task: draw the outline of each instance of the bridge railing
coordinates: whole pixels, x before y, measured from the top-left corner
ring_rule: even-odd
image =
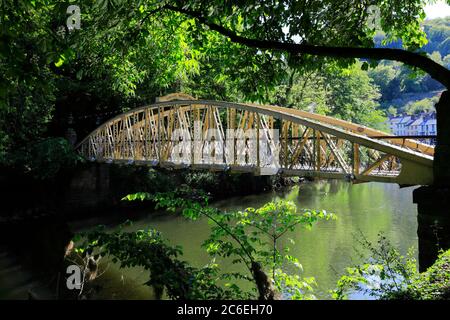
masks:
[[[297,111],[276,107],[259,106],[200,100],[193,101],[166,101],[131,111],[107,121],[82,141],[78,147],[79,152],[89,159],[98,161],[135,163],[163,166],[201,168],[216,170],[250,171],[259,174],[278,174],[311,176],[326,178],[343,178],[355,181],[371,181],[394,182],[405,184],[426,184],[430,182],[432,162],[432,157],[424,152],[411,151],[412,142],[405,147],[367,137],[360,132],[355,134],[353,127],[338,128],[335,123],[323,123],[301,115]]]

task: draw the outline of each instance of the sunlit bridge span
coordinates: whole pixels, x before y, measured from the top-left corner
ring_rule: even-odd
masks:
[[[197,100],[185,94],[179,93],[162,97],[154,104],[131,110],[109,120],[97,128],[76,146],[79,153],[91,161],[121,163],[201,170],[251,172],[262,175],[280,175],[326,178],[346,179],[356,183],[372,181],[395,183],[402,185],[429,185],[434,181],[432,172],[434,148],[415,140],[395,138],[386,133],[338,119],[298,110],[274,106],[203,100]]]

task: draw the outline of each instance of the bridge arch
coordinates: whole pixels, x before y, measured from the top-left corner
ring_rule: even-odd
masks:
[[[397,183],[403,185],[432,184],[432,168],[434,148],[413,140],[398,140],[394,138],[381,141],[374,137],[389,136],[386,133],[341,120],[302,111],[280,107],[207,100],[195,100],[190,96],[179,93],[160,98],[158,102],[128,111],[107,121],[92,132],[75,147],[80,154],[93,161],[151,165],[165,167],[252,172],[256,174],[277,174],[327,178],[349,179],[355,182],[377,181]]]

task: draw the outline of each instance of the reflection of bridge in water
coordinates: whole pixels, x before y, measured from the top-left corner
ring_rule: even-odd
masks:
[[[329,117],[282,107],[203,100],[196,100],[186,94],[172,94],[161,98],[156,104],[138,108],[122,114],[104,123],[78,144],[77,150],[88,159],[103,162],[118,162],[166,167],[251,172],[258,174],[276,174],[325,178],[349,179],[355,182],[377,181],[398,183],[402,185],[431,184],[433,180],[432,171],[434,148],[415,140],[390,138],[387,133]]]

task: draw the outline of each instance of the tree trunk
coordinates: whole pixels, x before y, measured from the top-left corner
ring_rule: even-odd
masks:
[[[262,270],[260,263],[256,262],[252,262],[251,268],[254,280],[258,290],[259,296],[259,300],[273,300],[276,298],[276,294],[275,290],[272,285],[269,278],[266,273]]]

